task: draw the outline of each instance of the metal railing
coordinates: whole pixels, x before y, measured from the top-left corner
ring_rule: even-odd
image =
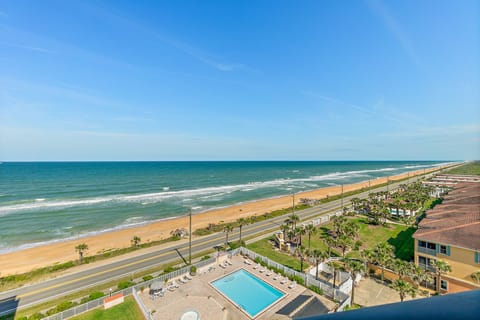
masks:
[[[427,254],[432,256],[436,256],[436,252],[437,253],[435,249],[431,249],[424,247],[417,246],[417,250],[420,254],[421,253]]]
[[[121,292],[125,297],[133,293],[134,298],[141,310],[147,320],[151,319],[150,313],[136,293],[138,291],[143,288],[148,287],[153,281],[164,281],[167,279],[173,279],[181,276],[191,271],[190,270],[191,266],[186,266],[169,273],[161,275],[153,279],[139,283],[134,286],[125,289],[112,292],[112,296]],[[45,317],[44,320],[61,320],[66,319],[97,308],[103,305],[105,297],[102,297],[74,307],[56,314]],[[215,262],[215,258],[209,258],[209,259],[200,261],[193,264],[196,268],[200,268],[204,266]]]
[[[287,276],[296,277],[302,278],[306,287],[313,286],[318,288],[322,290],[323,294],[331,299],[339,301],[341,306],[348,299],[351,297],[348,294],[341,291],[337,285],[334,294],[333,285],[326,281],[322,279],[315,279],[315,277],[309,274],[301,272],[296,271],[269,259],[250,250],[246,248],[242,247],[235,250],[234,254],[240,253],[246,255],[254,260],[259,259],[268,266],[273,267],[280,271]]]

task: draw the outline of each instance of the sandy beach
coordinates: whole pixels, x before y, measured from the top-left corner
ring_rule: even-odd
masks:
[[[75,251],[75,246],[81,243],[85,243],[90,247],[85,255],[94,255],[104,250],[127,247],[131,245],[131,240],[134,235],[139,236],[143,242],[147,242],[164,239],[170,236],[170,232],[178,228],[188,228],[188,216],[173,219],[155,222],[146,225],[100,234],[94,236],[60,242],[31,248],[0,255],[1,267],[0,266],[1,276],[26,272],[37,268],[77,259],[78,255]],[[195,214],[192,220],[192,229],[196,229],[204,227],[213,222],[230,222],[242,217],[247,217],[289,207],[292,205],[292,196],[284,196],[276,198],[260,200]],[[295,194],[295,201],[297,205],[301,198],[321,199],[330,196],[341,194],[341,186],[334,186]],[[354,184],[344,185],[344,193],[363,188],[380,184],[388,182],[386,177]],[[389,177],[390,181],[402,179],[407,177],[430,172],[438,169],[438,167],[424,170],[420,170],[395,176]]]

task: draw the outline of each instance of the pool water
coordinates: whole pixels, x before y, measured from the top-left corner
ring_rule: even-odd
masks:
[[[211,283],[214,287],[222,293],[234,303],[244,310],[248,314],[253,318],[269,306],[284,296],[284,293],[276,289],[260,279],[245,270],[241,269]]]

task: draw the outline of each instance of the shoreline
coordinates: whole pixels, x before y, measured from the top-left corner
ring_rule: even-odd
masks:
[[[165,239],[170,236],[170,232],[178,228],[188,228],[188,216],[177,216],[144,223],[137,225],[71,239],[59,239],[52,243],[38,245],[23,249],[0,253],[2,264],[1,276],[23,273],[39,268],[78,259],[78,255],[73,247],[81,243],[85,243],[90,247],[85,255],[94,255],[106,250],[118,249],[131,246],[130,240],[135,236],[139,236],[143,243]],[[221,208],[212,209],[192,215],[192,230],[206,227],[210,223],[223,223],[233,222],[240,218],[244,218],[290,207],[292,203],[292,197],[289,195],[249,201]],[[390,177],[382,177],[342,186],[344,193],[382,184],[388,181],[394,181],[416,176],[450,166],[451,164],[408,172]],[[297,193],[295,197],[295,205],[299,204],[301,198],[321,199],[341,194],[341,185],[336,185]],[[193,234],[192,238],[199,238]]]

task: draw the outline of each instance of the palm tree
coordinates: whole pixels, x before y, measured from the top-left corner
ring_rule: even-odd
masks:
[[[225,251],[227,250],[228,244],[228,237],[229,233],[233,231],[233,226],[230,224],[226,224],[223,231],[224,231],[226,235],[225,246]]]
[[[305,226],[305,230],[308,235],[308,248],[310,251],[311,235],[316,233],[317,229],[313,224],[309,224]]]
[[[476,272],[475,272],[471,274],[471,278],[475,280],[478,283],[480,283],[480,271]]]
[[[88,250],[88,245],[85,243],[83,243],[76,246],[75,249],[78,253],[79,255],[79,259],[81,265],[83,261],[83,255],[86,250]]]
[[[432,274],[426,268],[419,266],[418,266],[413,263],[411,263],[411,273],[412,279],[418,287],[419,286],[420,286],[422,282],[424,283],[426,288],[428,288],[428,284],[432,279]]]
[[[432,261],[432,265],[435,267],[436,271],[435,270],[436,276],[436,290],[439,294],[440,293],[441,283],[441,277],[442,275],[452,271],[451,267],[447,262],[440,260],[434,260],[436,261]]]
[[[411,265],[407,262],[399,259],[393,259],[392,262],[393,269],[395,270],[398,275],[400,280],[404,280],[404,279],[407,275],[411,274],[412,269]]]
[[[341,248],[342,252],[342,256],[344,259],[346,251],[353,245],[353,240],[343,235],[338,238],[337,239],[337,246]]]
[[[300,259],[300,272],[303,272],[303,264],[305,257],[307,254],[307,250],[302,246],[298,246],[296,249],[296,253],[297,255]]]
[[[416,291],[412,284],[404,280],[398,279],[393,282],[391,286],[392,289],[396,290],[399,294],[401,302],[403,302],[406,296],[416,297]]]
[[[296,227],[297,222],[301,221],[300,220],[299,216],[293,213],[294,214],[292,214],[288,217],[293,225],[294,230],[297,226]]]
[[[389,244],[385,242],[380,242],[382,243],[377,244],[375,248],[374,247],[375,261],[381,266],[382,274],[381,272],[381,277],[382,283],[384,280],[384,272],[386,267],[390,262],[394,255],[393,253],[394,251],[394,247]]]
[[[326,252],[318,249],[314,249],[312,252],[312,257],[314,258],[316,267],[316,280],[318,280],[318,273],[319,263],[325,261],[329,256]]]
[[[287,232],[287,235],[289,239],[290,242],[294,242],[295,244],[296,245],[297,245],[297,241],[296,236],[297,236],[296,231],[297,230],[291,229]],[[293,240],[294,239],[296,240]]]
[[[304,227],[298,227],[293,229],[295,230],[295,231],[299,241],[298,240],[298,245],[302,245],[302,236],[306,234],[306,231]]]
[[[331,254],[331,250],[332,248],[335,244],[335,240],[331,237],[329,236],[324,239],[324,241],[328,248],[328,255],[330,258]]]
[[[335,296],[336,279],[338,271],[341,270],[342,266],[338,261],[333,260],[327,263],[327,265],[331,268],[333,269],[333,285],[332,290],[333,288],[333,294],[335,298]]]
[[[139,247],[140,241],[141,243],[141,238],[137,236],[134,236],[131,241],[132,245],[132,246],[137,247]]]
[[[358,274],[364,273],[366,271],[365,264],[364,262],[358,260],[352,259],[346,259],[345,258],[344,263],[345,270],[349,272],[352,279],[352,287],[351,302],[352,306],[354,303],[354,296],[355,280]]]
[[[242,243],[242,227],[247,224],[247,220],[243,218],[239,218],[237,221],[237,222],[239,229],[239,242]]]

